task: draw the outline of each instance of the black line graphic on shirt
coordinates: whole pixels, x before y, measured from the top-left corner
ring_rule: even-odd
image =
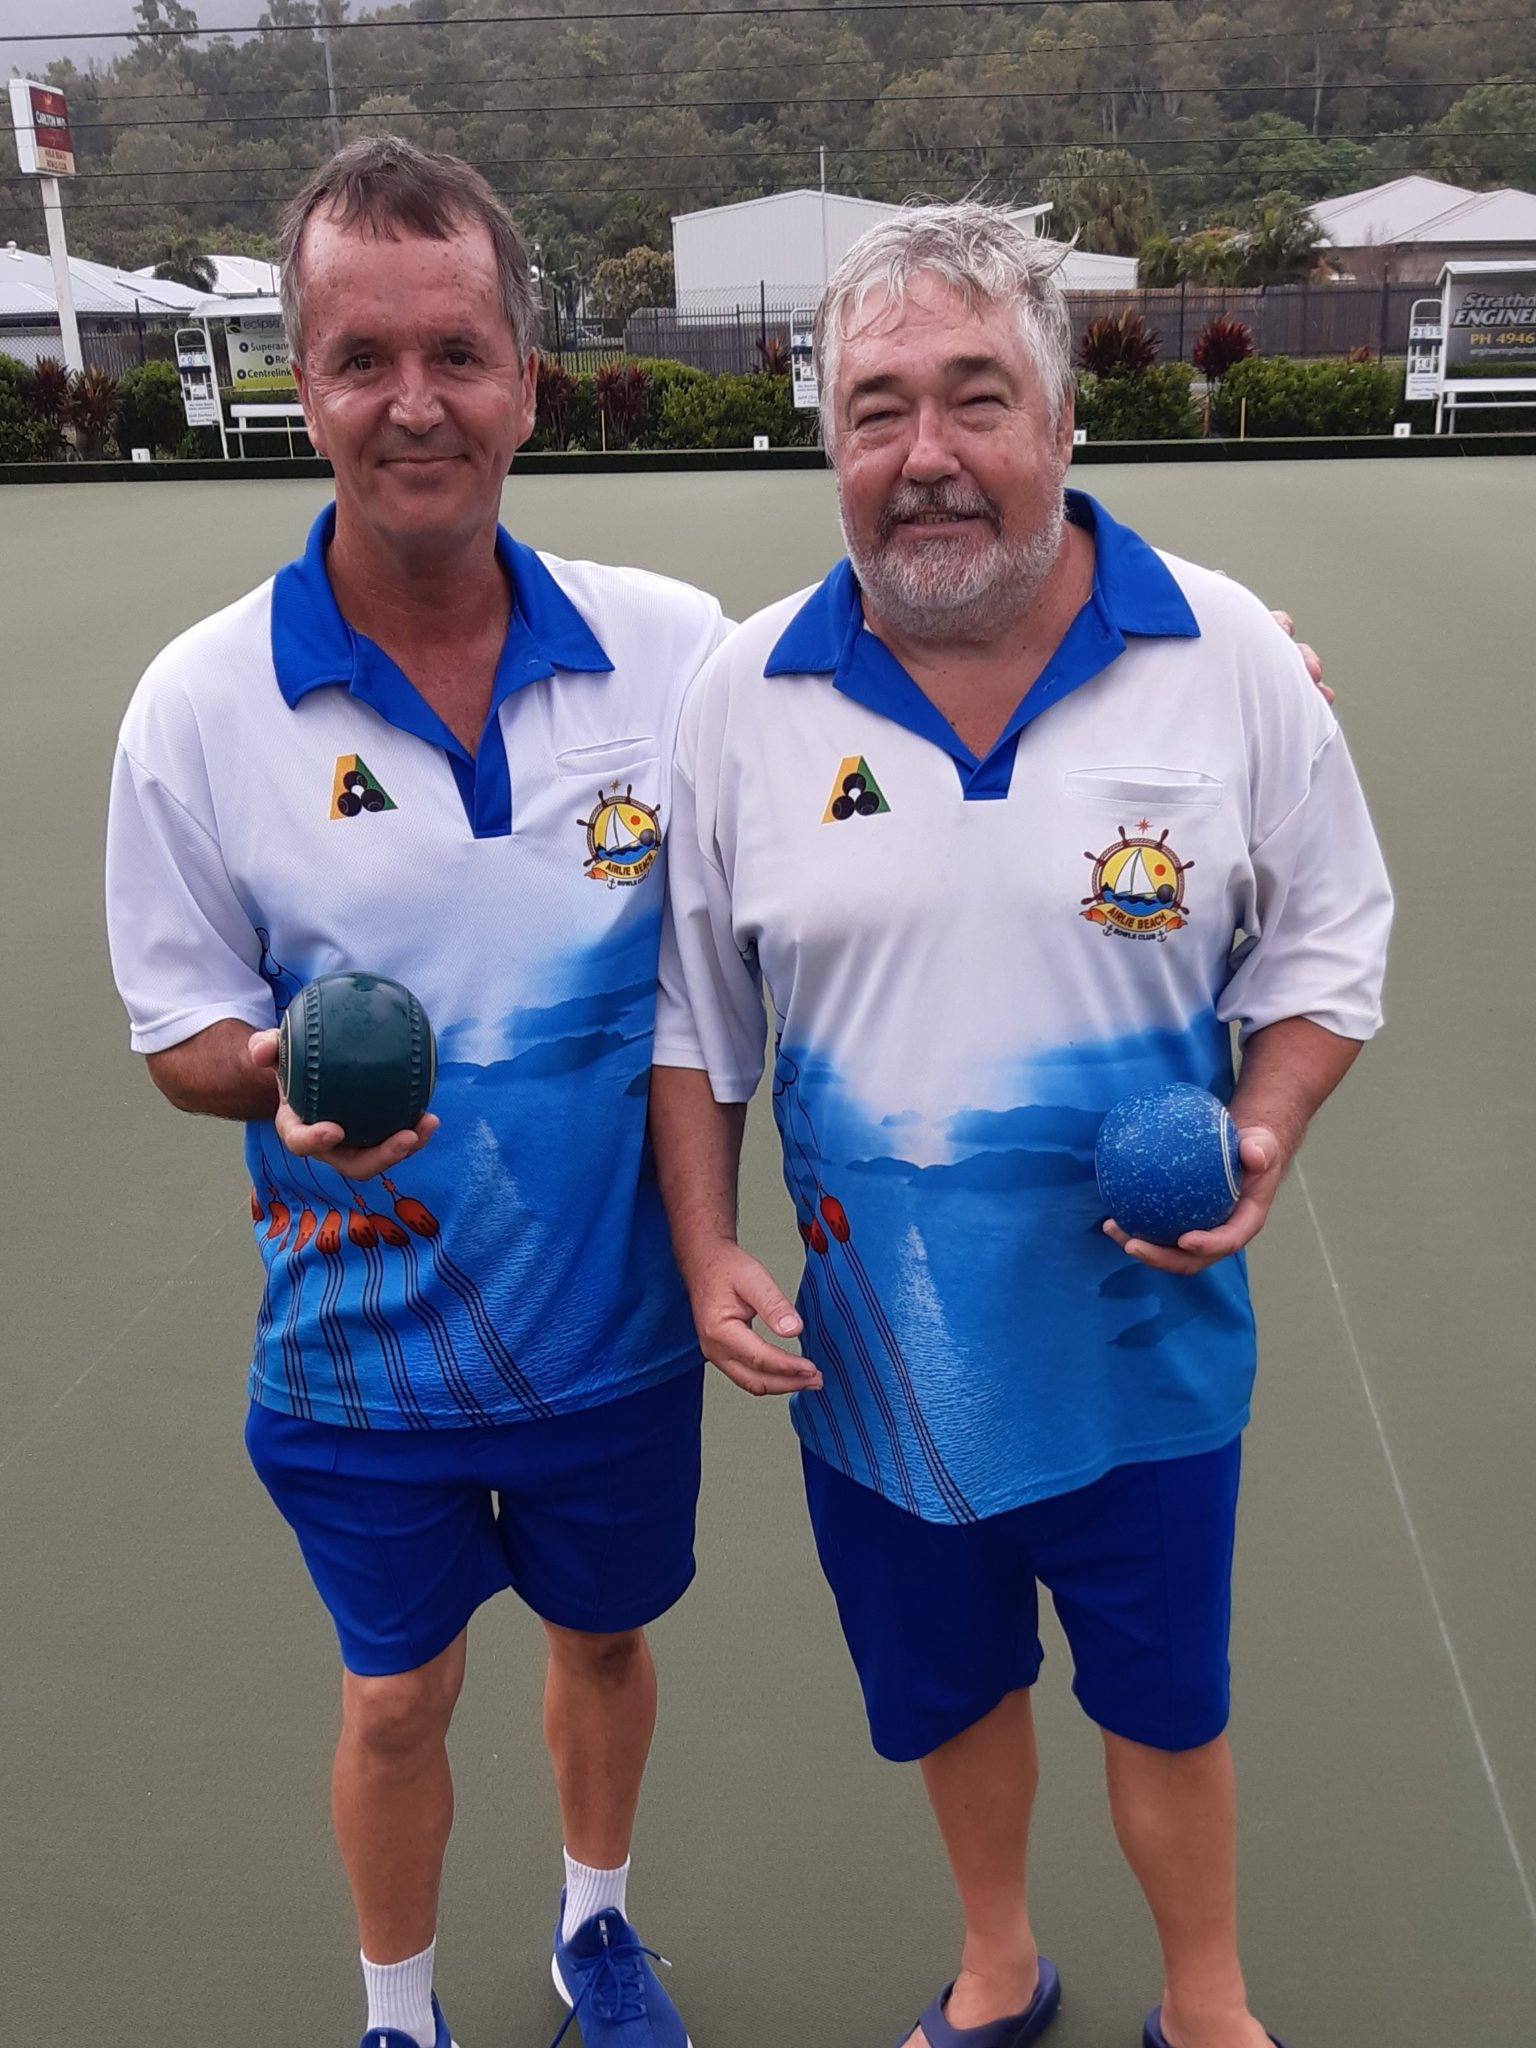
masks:
[[[820,1448],[820,1425],[824,1420],[833,1440],[835,1454],[826,1458],[848,1477],[854,1474],[832,1396],[834,1383],[848,1408],[866,1459],[866,1470],[872,1479],[878,1469],[864,1419],[852,1395],[847,1373],[832,1344],[812,1271],[808,1264],[805,1280],[804,1294],[812,1336],[818,1348],[817,1356],[826,1360],[822,1398],[804,1401],[800,1413],[813,1423],[818,1455],[826,1455]]]
[[[302,1287],[302,1269],[296,1265],[289,1275],[290,1293],[288,1311],[279,1334],[279,1349],[291,1408],[295,1414],[312,1420],[312,1410],[302,1358],[297,1341],[297,1325]],[[282,1199],[267,1163],[264,1148],[258,1147],[269,1203],[264,1213],[254,1185],[251,1192],[251,1208],[254,1222],[267,1221],[266,1240],[276,1246],[273,1257],[274,1268],[289,1251],[290,1239],[297,1241],[308,1209],[304,1209],[296,1220],[289,1204]],[[258,1320],[258,1336],[263,1339],[270,1334],[274,1319],[269,1288],[264,1291],[262,1313]]]
[[[832,1263],[834,1245],[839,1248],[888,1358],[928,1474],[943,1503],[958,1523],[979,1519],[943,1459],[918,1401],[909,1367],[893,1327],[855,1245],[846,1209],[821,1183],[816,1164],[823,1156],[815,1125],[799,1091],[799,1066],[778,1046],[774,1085],[775,1100],[784,1103],[779,1125],[813,1193],[805,1205],[811,1213],[800,1221],[801,1235],[813,1256],[806,1270],[824,1273],[832,1299],[850,1336],[886,1428],[905,1505],[916,1513],[916,1499],[892,1410],[878,1370]]]

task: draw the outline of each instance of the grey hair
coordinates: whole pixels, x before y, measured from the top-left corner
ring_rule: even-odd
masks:
[[[1059,273],[1065,250],[1022,231],[1001,208],[966,200],[955,204],[910,204],[858,237],[830,278],[814,320],[813,350],[822,410],[823,438],[830,452],[833,443],[832,390],[841,344],[873,295],[899,307],[915,277],[936,276],[972,308],[1004,303],[1014,308],[1023,342],[1041,377],[1054,426],[1073,391],[1070,321]]]
[[[520,355],[537,344],[539,306],[522,240],[513,217],[480,173],[457,157],[425,151],[400,137],[383,135],[350,142],[315,171],[283,212],[279,232],[280,296],[287,335],[294,357],[302,362],[303,339],[302,243],[309,220],[320,211],[343,229],[363,225],[381,239],[397,241],[405,234],[446,241],[470,224],[485,227],[493,245],[502,306]]]

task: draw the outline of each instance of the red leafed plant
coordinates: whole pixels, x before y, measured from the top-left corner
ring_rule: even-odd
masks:
[[[1217,384],[1234,365],[1256,354],[1252,330],[1244,323],[1225,314],[1211,320],[1195,339],[1192,350],[1192,362],[1212,384]]]
[[[78,374],[70,383],[66,416],[75,433],[81,455],[87,459],[99,458],[115,424],[117,405],[117,381],[109,372],[92,367]]]
[[[771,376],[788,376],[791,368],[790,352],[783,340],[776,336],[771,336],[756,342],[755,347],[761,373]]]
[[[1161,344],[1160,334],[1149,327],[1141,314],[1129,309],[1115,316],[1102,316],[1089,323],[1078,346],[1078,362],[1083,369],[1099,377],[1135,375],[1149,368],[1158,360]]]
[[[1346,359],[1351,363],[1369,363],[1374,360],[1373,353],[1369,345],[1362,345],[1350,351]]]
[[[577,387],[576,380],[558,363],[541,358],[537,372],[536,399],[536,426],[547,438],[552,447],[563,451],[570,436],[569,412]]]
[[[626,449],[644,422],[648,403],[650,380],[646,372],[637,365],[610,363],[598,370],[594,381],[597,404],[604,424],[608,445]]]

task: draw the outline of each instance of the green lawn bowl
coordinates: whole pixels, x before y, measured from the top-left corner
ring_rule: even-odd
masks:
[[[401,1130],[412,1129],[430,1104],[436,1077],[436,1045],[431,1023],[415,994],[396,981],[373,973],[350,971],[322,975],[302,988],[285,1013],[279,1031],[278,1079],[284,1097],[303,1122],[339,1124],[349,1147],[371,1147]]]

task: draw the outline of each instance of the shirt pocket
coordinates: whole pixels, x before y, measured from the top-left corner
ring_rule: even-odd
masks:
[[[1225,798],[1225,784],[1219,779],[1197,770],[1132,765],[1068,771],[1063,778],[1064,793],[1071,798],[1136,809],[1148,815],[1176,809],[1182,814],[1219,808]]]
[[[654,736],[630,736],[558,751],[555,756],[556,771],[560,777],[607,785],[634,775],[656,763],[659,756],[659,743]]]

